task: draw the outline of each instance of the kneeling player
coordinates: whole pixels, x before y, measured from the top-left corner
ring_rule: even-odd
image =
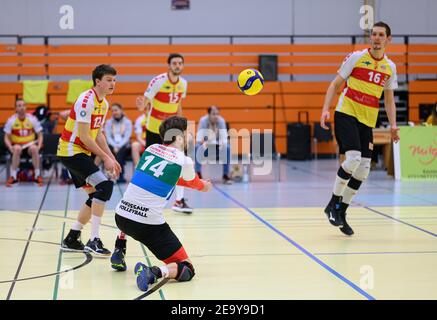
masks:
[[[180,281],[189,281],[196,273],[181,243],[165,221],[163,214],[163,210],[174,189],[176,184],[206,192],[211,189],[211,183],[198,178],[195,173],[192,159],[184,155],[184,151],[186,138],[187,122],[186,118],[174,116],[163,121],[159,129],[163,144],[154,144],[148,147],[142,155],[131,181],[116,208],[115,220],[118,227],[122,232],[142,243],[160,260],[164,262],[164,266],[150,268],[140,262],[136,263],[135,270],[137,277],[137,284],[140,290],[147,291],[149,284],[153,283],[159,278],[168,278]],[[113,268],[122,271],[126,270],[126,264],[124,258],[126,250],[126,239],[118,238],[111,262]]]

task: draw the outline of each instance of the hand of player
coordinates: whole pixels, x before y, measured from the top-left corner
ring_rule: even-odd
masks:
[[[116,175],[118,170],[119,171],[122,171],[118,169],[117,164],[120,166],[115,160],[109,157],[105,157],[103,161],[104,161],[104,169],[112,175]]]
[[[118,178],[122,171],[122,168],[118,161],[115,161],[116,166],[117,178]]]
[[[320,123],[321,127],[326,130],[329,130],[329,127],[325,124],[325,120],[326,121],[330,119],[330,112],[328,111],[323,111],[321,116]]]
[[[396,143],[399,142],[400,138],[399,133],[399,128],[395,127],[392,127],[391,130],[391,136],[392,140]]]
[[[204,184],[204,188],[201,190],[199,191],[204,192],[209,192],[211,190],[212,186],[211,180],[208,179],[208,180],[201,179],[201,180]]]
[[[138,96],[136,99],[136,105],[139,111],[143,111],[145,107],[145,97],[143,96]]]

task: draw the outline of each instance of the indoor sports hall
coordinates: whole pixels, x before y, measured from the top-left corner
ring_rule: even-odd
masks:
[[[406,1],[380,0],[357,1],[289,0],[232,0],[88,1],[2,1],[0,15],[0,225],[0,300],[11,300],[393,300],[437,300],[437,74],[437,2],[429,0]],[[134,267],[139,261],[150,267],[163,265],[145,245],[127,236],[126,273],[112,269],[109,257],[97,256],[89,252],[66,252],[61,245],[87,199],[86,193],[75,187],[68,172],[57,156],[58,143],[80,93],[92,87],[91,74],[96,65],[109,64],[117,70],[115,91],[106,97],[109,105],[119,104],[132,125],[143,113],[137,109],[136,98],[143,95],[154,77],[168,71],[167,58],[172,52],[183,55],[184,67],[181,76],[187,80],[186,98],[182,99],[182,112],[194,137],[201,118],[210,115],[208,108],[215,106],[226,123],[227,141],[231,155],[228,175],[218,157],[201,166],[201,177],[212,181],[211,191],[203,193],[185,187],[183,198],[193,211],[189,214],[173,210],[176,193],[172,194],[164,211],[165,219],[184,247],[195,269],[195,275],[190,281],[160,280],[144,292],[137,287]],[[347,221],[353,229],[353,235],[346,235],[328,221],[325,209],[333,194],[333,186],[348,157],[340,154],[334,123],[334,110],[344,87],[335,89],[326,131],[321,127],[320,120],[328,87],[351,52],[364,51],[371,47],[373,24],[380,20],[390,25],[392,38],[385,51],[396,67],[398,85],[393,91],[400,142],[392,142],[393,128],[384,106],[388,99],[375,97],[379,113],[373,135],[370,173],[347,208]],[[111,252],[119,232],[115,219],[115,210],[136,173],[131,151],[137,130],[133,127],[128,141],[122,180],[113,179],[113,188],[100,223],[100,238]],[[26,112],[44,124],[37,156],[39,166],[35,167],[31,152],[38,142],[19,143],[23,151],[15,171],[8,137],[33,128],[12,123],[12,131],[7,131],[8,119],[16,113],[20,102],[25,104]],[[248,69],[263,76],[259,93],[250,95],[250,84],[240,82],[242,71]],[[89,222],[82,228],[82,242],[90,238],[91,226]],[[113,109],[109,108],[106,120],[113,119]],[[43,181],[35,182],[39,171]]]

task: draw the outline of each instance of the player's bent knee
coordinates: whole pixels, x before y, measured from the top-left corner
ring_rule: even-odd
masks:
[[[355,179],[362,181],[366,180],[370,172],[371,163],[371,159],[369,158],[362,158],[362,159],[359,166],[355,171],[353,175]]]
[[[86,200],[85,204],[89,207],[91,208],[92,204],[92,200],[95,194],[95,192],[93,192],[87,195],[90,197]]]
[[[101,182],[95,186],[96,191],[93,196],[93,198],[99,200],[103,202],[109,201],[112,195],[113,189],[113,182],[109,180],[106,180]]]
[[[176,280],[180,282],[190,281],[194,276],[195,275],[195,271],[193,266],[190,262],[186,261],[182,261],[184,262],[178,262],[177,265],[178,269],[177,273]]]
[[[350,174],[355,172],[360,165],[361,161],[361,153],[360,151],[350,150],[352,151],[347,151],[345,154],[346,158],[342,164],[343,169]]]

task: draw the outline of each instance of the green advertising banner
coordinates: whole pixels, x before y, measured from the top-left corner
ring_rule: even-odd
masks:
[[[411,127],[400,127],[400,169],[401,179],[433,179],[437,180],[437,126],[432,126],[424,127],[420,126]]]

